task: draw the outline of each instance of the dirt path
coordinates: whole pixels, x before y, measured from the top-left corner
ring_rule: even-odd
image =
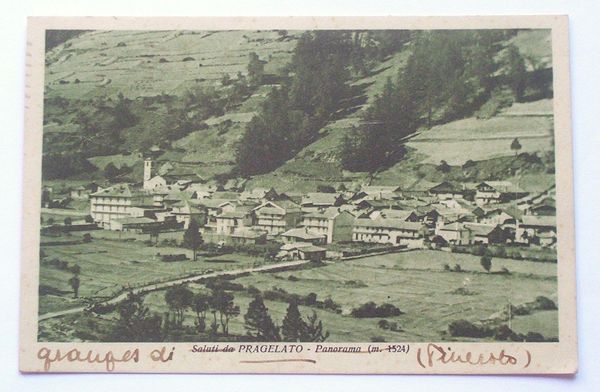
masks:
[[[164,289],[181,284],[189,283],[202,278],[212,278],[226,275],[230,276],[241,275],[246,273],[259,272],[263,272],[283,268],[299,266],[309,263],[309,260],[299,260],[273,264],[265,265],[265,266],[225,271],[221,271],[205,274],[196,275],[148,285],[135,288],[131,290],[134,294],[143,294]],[[87,307],[78,307],[76,308],[43,314],[38,317],[38,322],[53,318],[61,317],[67,315],[83,312]],[[112,305],[117,304],[127,298],[129,291],[126,291],[108,300],[100,302],[101,305]]]

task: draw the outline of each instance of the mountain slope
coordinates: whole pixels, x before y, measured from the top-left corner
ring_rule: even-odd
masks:
[[[77,121],[77,117],[89,103],[103,99],[112,106],[120,94],[130,100],[133,115],[138,117],[139,124],[121,130],[124,141],[120,151],[86,159],[101,170],[110,162],[119,167],[135,167],[133,173],[138,176],[141,163],[140,153],[153,144],[161,144],[166,151],[161,158],[190,168],[205,178],[230,172],[235,166],[235,147],[243,135],[246,125],[259,110],[271,88],[280,84],[301,32],[263,31],[95,31],[83,33],[47,51],[46,87],[45,152],[69,153],[75,144],[63,142],[84,133]],[[418,175],[412,170],[404,171],[405,165],[436,164],[442,159],[453,165],[460,165],[469,160],[477,161],[492,157],[505,157],[513,154],[509,147],[510,139],[516,137],[522,140],[523,152],[548,152],[552,150],[552,132],[551,100],[540,100],[503,109],[486,119],[468,118],[420,130],[407,142],[408,154],[403,162],[373,174],[348,172],[341,170],[339,152],[342,141],[352,128],[358,126],[365,110],[382,91],[388,78],[395,78],[405,65],[410,49],[410,44],[380,61],[375,61],[365,77],[353,76],[349,83],[352,95],[331,121],[321,128],[315,141],[303,148],[291,159],[272,172],[251,178],[247,186],[273,185],[282,189],[312,190],[319,183],[401,182],[414,184]],[[191,91],[209,90],[219,97],[227,96],[234,87],[224,79],[235,80],[248,76],[248,56],[255,52],[264,64],[264,71],[269,77],[239,101],[226,107],[222,113],[203,117],[184,132],[169,129],[173,109],[181,111],[184,117],[194,116],[197,110],[183,104]],[[522,31],[503,43],[503,47],[511,43],[517,46],[530,68],[548,69],[551,65],[550,36],[548,31]],[[67,100],[69,109],[61,108],[61,99]]]

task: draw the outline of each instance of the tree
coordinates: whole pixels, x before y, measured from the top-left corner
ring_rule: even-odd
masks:
[[[133,126],[137,121],[137,119],[131,110],[131,101],[123,96],[125,95],[120,92],[117,97],[117,101],[112,113],[114,118],[113,123],[113,127],[117,130],[121,130]]]
[[[315,342],[322,342],[326,340],[329,336],[329,332],[325,332],[323,335],[323,328],[322,321],[318,320],[317,315],[315,311],[313,311],[312,315],[308,317],[308,321],[305,333],[304,340],[302,341]]]
[[[492,263],[492,258],[488,255],[483,255],[480,260],[480,263],[481,265],[487,273],[489,273],[491,269]]]
[[[88,243],[92,241],[92,237],[90,233],[85,233],[83,236],[83,241],[84,243]]]
[[[183,324],[184,319],[185,315],[185,310],[192,305],[193,294],[187,287],[183,286],[175,286],[168,289],[165,293],[165,300],[170,309],[174,311],[175,317],[175,325],[180,328]]]
[[[257,341],[275,342],[281,340],[278,327],[276,327],[268,313],[268,310],[264,304],[263,299],[261,295],[257,295],[253,301],[249,304],[247,312],[244,317],[245,323],[245,327],[249,335],[256,337]]]
[[[68,217],[67,216],[64,220],[64,225],[67,226],[71,226],[72,224],[72,218]]]
[[[183,244],[184,246],[189,248],[193,250],[193,260],[196,261],[197,259],[197,251],[199,247],[203,244],[203,239],[201,234],[199,230],[199,225],[195,219],[191,219],[188,227],[184,233]]]
[[[302,318],[296,301],[290,301],[288,306],[287,311],[282,323],[281,332],[283,339],[281,340],[288,342],[299,342],[304,341],[308,326]]]
[[[42,191],[41,206],[43,207],[45,207],[51,202],[50,193],[47,189],[43,189]]]
[[[258,85],[262,82],[262,78],[264,71],[264,62],[260,60],[258,56],[254,51],[249,54],[249,60],[247,69],[248,71],[248,76],[252,84]]]
[[[80,285],[80,279],[77,273],[74,273],[72,277],[70,278],[68,282],[71,287],[73,290],[74,294],[74,298],[77,298]]]
[[[210,307],[210,296],[203,293],[196,293],[192,299],[192,303],[191,306],[197,317],[196,324],[199,332],[205,332],[206,324],[205,320],[206,316],[206,312]]]
[[[229,86],[227,85],[231,84],[231,78],[229,74],[225,73],[225,75],[224,73],[221,79],[221,82],[222,86]]]
[[[447,173],[450,172],[451,168],[451,167],[445,160],[441,160],[439,165],[435,168],[439,171],[443,173]]]
[[[213,293],[211,300],[211,307],[215,310],[219,312],[219,320],[222,328],[223,334],[228,335],[228,325],[231,318],[236,316],[240,314],[240,307],[233,304],[234,295],[221,289],[216,289]]]
[[[525,61],[518,48],[513,43],[507,47],[507,67],[506,76],[508,84],[513,92],[516,100],[519,101],[523,98],[527,82],[527,71]]]
[[[153,226],[148,229],[148,231],[151,243],[154,242],[154,244],[157,244],[159,239],[160,232],[160,228]]]
[[[512,142],[510,146],[511,150],[515,151],[515,155],[517,155],[519,151],[522,147],[518,139],[519,138],[515,138]]]
[[[111,162],[109,163],[108,163],[104,169],[104,176],[111,181],[118,177],[120,173],[120,170]]]
[[[156,315],[149,315],[149,309],[143,304],[143,296],[137,295],[132,292],[130,292],[125,300],[120,303],[116,306],[116,310],[119,317],[110,332],[108,338],[111,341],[124,342],[157,342],[163,340],[161,328],[162,320],[160,316]]]

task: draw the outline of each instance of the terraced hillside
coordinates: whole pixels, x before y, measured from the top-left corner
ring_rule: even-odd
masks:
[[[267,60],[265,71],[275,73],[287,63],[295,42],[296,35],[292,32],[282,37],[276,32],[229,31],[217,32],[183,31],[94,31],[85,33],[47,52],[46,83],[46,95],[69,98],[90,99],[100,96],[116,96],[119,92],[132,99],[142,96],[152,96],[163,94],[181,95],[192,86],[219,86],[222,75],[227,74],[233,77],[239,72],[246,72],[249,52],[256,52],[261,59]]]
[[[151,144],[160,144],[169,131],[155,131],[169,128],[171,107],[177,107],[190,91],[208,89],[219,94],[228,94],[234,87],[225,81],[247,76],[249,54],[256,53],[263,64],[267,78],[239,101],[225,108],[223,112],[204,119],[200,126],[186,130],[181,137],[174,136],[163,146],[166,151],[161,159],[186,166],[206,179],[230,172],[235,166],[235,148],[251,119],[257,114],[271,89],[281,83],[301,33],[292,31],[90,31],[81,34],[49,50],[46,61],[46,100],[65,99],[82,107],[101,98],[113,103],[120,94],[138,107],[147,107],[147,112],[133,112],[140,118],[140,123],[122,131],[125,149],[133,154],[112,151],[86,158],[100,173],[111,162],[118,168],[124,165],[139,176],[141,165],[140,153]],[[406,145],[408,153],[403,162],[374,174],[343,171],[340,164],[340,147],[347,133],[359,125],[364,112],[382,92],[388,78],[395,78],[406,63],[410,49],[409,45],[371,64],[365,75],[353,75],[348,83],[352,95],[318,132],[318,137],[274,171],[252,177],[247,183],[248,187],[272,185],[282,189],[313,190],[319,182],[357,184],[368,182],[412,184],[423,177],[403,169],[408,165],[426,164],[434,165],[443,160],[452,165],[461,165],[470,159],[474,161],[511,156],[510,141],[519,137],[523,152],[552,153],[552,99],[543,99],[511,106],[486,119],[471,117],[419,129]],[[62,141],[83,132],[77,121],[78,110],[63,111],[47,104],[47,112],[54,113],[45,124],[45,150],[59,153],[72,151],[75,147]],[[504,44],[514,44],[526,59],[528,68],[548,69],[551,65],[550,34],[546,31],[520,31]],[[196,109],[184,107],[182,116],[193,116]],[[160,101],[165,96],[172,97],[173,101]]]

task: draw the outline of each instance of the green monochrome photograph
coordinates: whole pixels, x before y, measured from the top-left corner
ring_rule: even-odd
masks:
[[[37,342],[347,342],[559,342],[559,268],[557,202],[565,188],[557,187],[555,137],[555,84],[552,30],[545,28],[474,28],[464,29],[171,30],[47,29],[45,33],[40,213]]]

